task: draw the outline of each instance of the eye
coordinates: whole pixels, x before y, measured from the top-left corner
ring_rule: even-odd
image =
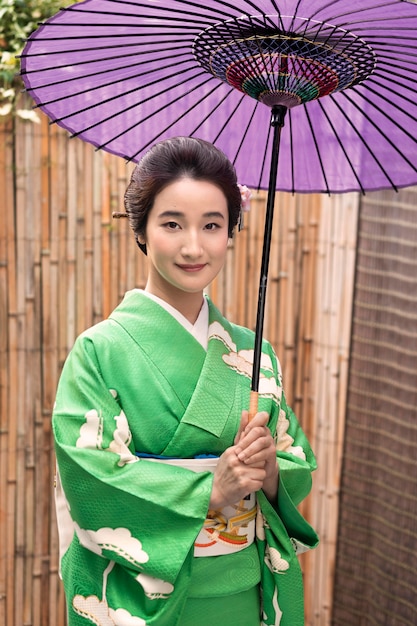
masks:
[[[209,231],[215,230],[221,227],[220,226],[220,225],[214,222],[207,224],[205,227],[206,230],[211,230]]]
[[[180,228],[179,224],[177,222],[173,221],[169,221],[164,224],[164,227],[170,230],[175,230]]]

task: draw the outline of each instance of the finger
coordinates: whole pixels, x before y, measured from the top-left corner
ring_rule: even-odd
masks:
[[[276,455],[276,451],[274,443],[269,431],[268,432],[253,438],[252,435],[256,435],[256,431],[247,436],[240,442],[236,448],[236,453],[239,460],[243,462],[256,463],[261,460],[265,460]]]
[[[252,420],[248,421],[247,425],[245,427],[244,432],[245,434],[258,427],[261,426],[261,427],[266,426],[269,420],[269,415],[267,412],[263,411],[258,413],[254,416]]]
[[[266,442],[273,442],[271,434],[269,430],[266,426],[259,426],[249,430],[245,430],[242,434],[237,444],[238,450],[243,450],[247,448],[252,444],[256,442],[260,442],[263,447],[269,444]]]
[[[249,414],[247,410],[243,410],[241,414],[241,418],[239,428],[234,441],[235,444],[239,442],[249,422]]]

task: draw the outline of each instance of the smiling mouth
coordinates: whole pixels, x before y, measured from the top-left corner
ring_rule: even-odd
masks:
[[[206,264],[189,265],[179,264],[178,263],[178,267],[182,270],[188,272],[196,272],[200,271],[205,268]]]

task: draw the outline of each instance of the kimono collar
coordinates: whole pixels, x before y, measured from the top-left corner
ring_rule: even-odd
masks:
[[[195,323],[193,324],[181,313],[174,307],[161,298],[144,290],[136,290],[154,301],[161,306],[177,320],[202,346],[207,351],[208,340],[209,310],[207,299],[204,297],[202,306],[197,319]]]

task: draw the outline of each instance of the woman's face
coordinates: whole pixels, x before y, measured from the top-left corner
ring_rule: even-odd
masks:
[[[149,268],[147,290],[164,299],[171,301],[182,297],[186,293],[202,293],[203,289],[215,278],[224,265],[228,242],[228,226],[229,218],[226,198],[220,188],[210,182],[183,178],[168,185],[155,197],[154,204],[148,215],[145,237],[139,237],[140,243],[146,243]]]

